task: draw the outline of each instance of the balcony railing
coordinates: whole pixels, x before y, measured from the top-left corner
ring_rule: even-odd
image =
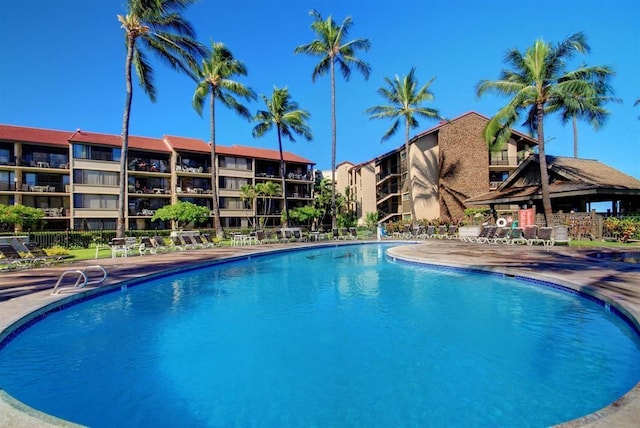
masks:
[[[496,156],[492,155],[489,160],[489,164],[492,166],[517,166],[518,164],[518,156]]]

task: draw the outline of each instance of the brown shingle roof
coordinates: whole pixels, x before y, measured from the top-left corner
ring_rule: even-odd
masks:
[[[171,147],[177,151],[186,151],[208,153],[210,152],[210,145],[203,140],[185,137],[165,135],[164,139]]]
[[[68,139],[72,142],[77,143],[83,143],[96,144],[115,147],[120,147],[122,144],[122,138],[118,135],[96,133],[78,130]],[[136,136],[129,135],[128,140],[129,148],[132,149],[168,153],[171,151],[164,142],[160,139]]]
[[[547,161],[550,179],[549,189],[551,198],[559,198],[569,195],[584,194],[640,194],[640,181],[596,160],[582,159],[563,157],[547,156]],[[507,203],[541,198],[541,194],[538,156],[531,156],[496,190],[472,197],[465,200],[465,204],[473,205],[490,203]]]
[[[46,129],[36,128],[5,125],[0,125],[0,140],[3,141],[34,143],[58,146],[69,146],[69,139],[72,135],[72,131],[59,131]]]

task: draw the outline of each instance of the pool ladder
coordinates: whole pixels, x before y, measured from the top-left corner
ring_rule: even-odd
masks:
[[[59,294],[62,290],[78,289],[88,285],[98,284],[103,282],[107,277],[107,271],[100,265],[90,265],[81,270],[67,270],[62,273],[50,294]],[[74,285],[69,287],[59,287],[59,286],[64,278],[73,275],[78,275]],[[102,271],[102,277],[98,279],[89,280],[87,274],[90,271]]]

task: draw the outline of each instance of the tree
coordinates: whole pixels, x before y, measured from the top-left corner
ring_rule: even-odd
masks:
[[[182,228],[192,223],[197,224],[206,222],[210,215],[210,212],[208,208],[204,206],[200,206],[189,202],[178,202],[172,205],[167,205],[156,210],[151,220],[152,222],[158,220],[167,221],[171,221],[172,225],[172,229]]]
[[[0,230],[11,231],[19,231],[25,228],[29,229],[39,226],[41,221],[44,216],[44,212],[40,209],[22,205],[6,205],[0,204]]]
[[[197,57],[204,54],[205,50],[195,39],[195,32],[189,22],[180,15],[182,11],[197,0],[126,0],[126,15],[118,15],[118,20],[125,32],[126,52],[125,73],[126,93],[122,127],[122,141],[120,165],[120,186],[116,237],[125,237],[125,199],[127,179],[128,136],[133,92],[131,70],[134,66],[141,86],[154,103],[156,99],[156,89],[153,83],[153,70],[147,58],[146,50],[156,55],[175,69],[191,74],[191,70],[197,61]]]
[[[336,154],[336,143],[337,137],[335,99],[335,69],[337,65],[344,78],[348,80],[351,74],[351,66],[354,66],[367,80],[370,73],[370,68],[369,64],[356,57],[356,52],[360,50],[368,51],[370,47],[370,40],[361,38],[350,41],[345,41],[352,24],[352,17],[346,17],[341,24],[337,25],[330,15],[325,21],[315,9],[309,13],[314,19],[311,28],[318,38],[310,43],[299,46],[294,50],[296,54],[307,54],[320,57],[320,61],[313,70],[312,77],[313,82],[320,76],[329,72],[331,84],[331,110],[332,132],[332,202],[331,206],[332,228],[336,229],[336,192],[335,188]]]
[[[240,198],[245,205],[245,209],[250,209],[253,211],[254,206],[254,202],[258,193],[258,185],[254,186],[249,184],[245,184],[240,187],[241,194]],[[255,225],[255,210],[252,223]],[[250,217],[247,215],[248,219]]]
[[[563,104],[557,106],[561,111],[561,120],[565,124],[571,120],[573,131],[574,158],[578,158],[578,133],[577,120],[580,119],[586,121],[592,126],[594,130],[597,130],[603,125],[610,113],[603,105],[608,102],[621,102],[621,100],[612,96],[614,93],[613,88],[609,85],[608,80],[613,74],[612,69],[609,74],[601,77],[597,80],[590,82],[591,86],[589,90],[568,97]],[[553,113],[553,107],[548,110]]]
[[[210,55],[202,61],[201,67],[195,70],[198,80],[197,87],[193,97],[193,105],[198,114],[202,115],[204,101],[209,95],[210,109],[210,129],[211,159],[212,192],[213,200],[214,224],[216,235],[220,240],[225,236],[220,219],[220,213],[218,197],[218,185],[216,159],[215,121],[215,104],[217,100],[244,118],[250,119],[251,116],[248,109],[233,96],[243,97],[247,100],[255,99],[255,94],[250,88],[230,78],[237,76],[247,76],[247,70],[243,63],[234,58],[230,50],[224,44],[213,42]]]
[[[574,57],[575,53],[588,53],[590,49],[586,41],[586,36],[581,32],[573,35],[560,43],[553,45],[539,39],[523,53],[514,48],[506,52],[505,62],[513,69],[503,70],[499,79],[495,81],[482,80],[477,87],[478,97],[489,91],[512,97],[508,104],[499,110],[486,126],[484,132],[485,139],[492,150],[501,148],[508,140],[511,134],[511,130],[522,114],[526,115],[525,123],[533,135],[537,135],[538,143],[542,199],[546,223],[551,226],[553,214],[549,192],[549,179],[545,151],[544,118],[546,113],[561,110],[562,106],[567,105],[569,100],[576,97],[588,97],[593,95],[593,86],[591,82],[604,79],[612,73],[608,67],[591,67],[583,66],[572,72],[566,72],[566,61]]]
[[[274,90],[270,99],[263,95],[262,98],[266,106],[266,110],[259,110],[253,120],[259,122],[254,128],[252,132],[254,137],[261,137],[275,126],[277,131],[280,159],[280,174],[282,181],[282,192],[284,196],[284,205],[285,217],[284,226],[287,227],[289,217],[286,191],[285,174],[285,165],[282,146],[282,136],[287,137],[291,141],[295,143],[294,134],[299,135],[309,141],[313,138],[309,127],[306,122],[310,118],[310,114],[303,110],[299,109],[298,104],[292,100],[287,88],[278,88],[274,86]]]
[[[422,103],[434,100],[434,95],[429,89],[435,78],[431,79],[428,83],[420,88],[415,74],[415,68],[411,68],[409,74],[400,78],[397,74],[393,80],[385,77],[386,87],[380,87],[377,92],[390,104],[371,107],[365,111],[371,114],[370,119],[394,119],[393,124],[382,137],[382,142],[396,133],[400,125],[400,119],[404,121],[405,135],[405,154],[407,161],[407,174],[411,220],[413,226],[417,219],[415,211],[411,162],[409,143],[409,130],[419,126],[416,116],[433,119],[439,119],[440,115],[437,109],[423,107]]]
[[[300,224],[311,224],[312,231],[316,229],[315,225],[316,225],[318,218],[323,214],[322,211],[310,205],[305,206],[292,209],[290,213],[291,217],[295,221]]]
[[[273,198],[282,194],[282,190],[281,185],[277,183],[269,180],[269,181],[262,183],[257,184],[256,187],[257,194],[263,198],[264,215],[267,215],[271,213],[271,204]]]

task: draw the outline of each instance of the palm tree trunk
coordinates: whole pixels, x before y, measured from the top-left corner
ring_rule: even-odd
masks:
[[[278,132],[278,138],[280,157],[280,172],[282,179],[282,191],[284,199],[284,204],[285,216],[284,227],[287,228],[289,223],[288,224],[289,216],[288,205],[286,188],[285,177],[285,164],[283,156],[283,152],[281,140],[281,130],[279,124],[277,128]]]
[[[129,130],[130,114],[132,102],[132,81],[131,70],[135,38],[127,34],[127,51],[125,67],[126,95],[121,136],[122,140],[119,179],[118,213],[116,229],[116,237],[121,238],[125,237],[126,223],[125,211],[127,206],[126,202],[127,180],[128,136]]]
[[[553,213],[550,199],[549,184],[549,179],[546,158],[544,143],[543,117],[544,118],[543,106],[540,102],[537,106],[537,117],[538,115],[537,125],[539,156],[540,173],[542,197],[543,208],[546,226],[553,226]]]
[[[407,176],[409,195],[409,200],[411,219],[411,225],[415,226],[417,218],[416,217],[413,195],[413,186],[411,166],[410,150],[409,139],[409,120],[406,116],[405,121],[405,156],[406,160]]]
[[[331,215],[332,219],[332,230],[337,229],[336,191],[336,181],[335,177],[336,173],[336,142],[337,138],[336,125],[335,91],[335,66],[333,56],[330,63],[331,85],[331,110],[332,132],[332,153],[331,155],[332,181]]]
[[[578,158],[578,134],[577,119],[575,113],[572,117],[573,133],[574,153],[574,158]]]
[[[214,215],[214,228],[218,239],[224,239],[224,231],[221,224],[219,203],[218,196],[218,182],[217,177],[216,154],[215,129],[215,101],[214,88],[211,88],[210,109],[211,148],[211,174],[212,180],[211,185],[213,200],[212,202]]]

